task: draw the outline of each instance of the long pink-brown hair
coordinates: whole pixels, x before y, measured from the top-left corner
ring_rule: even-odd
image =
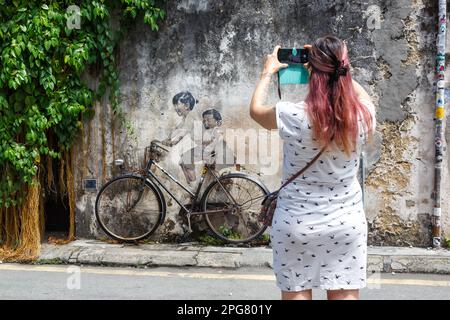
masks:
[[[370,113],[364,105],[359,102],[353,87],[347,48],[345,43],[335,36],[327,35],[316,40],[312,45],[310,50],[308,67],[310,68],[309,92],[305,100],[308,116],[313,128],[313,136],[322,146],[333,137],[333,139],[336,143],[344,148],[345,153],[349,156],[356,146],[357,139],[359,132],[359,119],[358,115],[362,113],[363,119],[366,125],[369,140],[371,143],[373,137],[372,126],[372,118]],[[346,75],[341,75],[334,81],[336,66],[346,67],[347,71]]]

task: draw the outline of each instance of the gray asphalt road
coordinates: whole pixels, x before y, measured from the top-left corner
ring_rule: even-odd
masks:
[[[7,299],[170,299],[218,299],[231,300],[240,299],[244,300],[253,299],[279,299],[280,295],[275,283],[272,271],[268,269],[240,269],[236,270],[195,268],[155,268],[147,269],[92,267],[83,267],[59,265],[40,265],[0,264],[0,299]],[[375,300],[384,299],[406,299],[410,300],[421,299],[450,300],[450,275],[404,274],[377,274],[369,275],[368,282],[369,286],[361,291],[361,299],[371,299]],[[315,299],[325,299],[326,295],[323,291],[318,290],[313,293]]]

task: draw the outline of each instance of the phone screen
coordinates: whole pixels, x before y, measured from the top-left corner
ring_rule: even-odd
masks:
[[[304,64],[308,62],[309,53],[309,49],[305,48],[299,49],[293,48],[287,49],[289,48],[281,48],[278,52],[278,59],[281,63],[294,64]]]

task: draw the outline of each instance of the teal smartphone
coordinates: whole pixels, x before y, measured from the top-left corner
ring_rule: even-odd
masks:
[[[309,73],[307,69],[302,65],[290,65],[286,68],[280,69],[279,72],[279,81],[280,85],[295,84],[307,84],[309,81]]]

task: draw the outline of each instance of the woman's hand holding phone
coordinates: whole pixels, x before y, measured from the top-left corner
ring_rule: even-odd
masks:
[[[267,55],[266,61],[265,62],[263,71],[263,75],[272,75],[276,73],[279,69],[288,67],[288,64],[282,63],[280,63],[277,57],[278,55],[278,50],[282,47],[278,45],[274,47],[272,54]]]
[[[309,44],[305,44],[304,47],[304,48],[309,50],[310,51],[312,47],[313,46]],[[309,67],[309,62],[308,62],[304,64],[304,67],[308,69]]]

